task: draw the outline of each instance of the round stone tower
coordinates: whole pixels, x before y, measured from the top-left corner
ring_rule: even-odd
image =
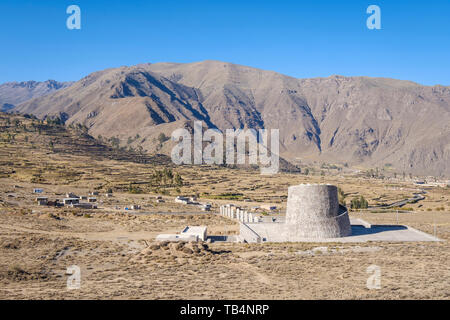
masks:
[[[339,205],[338,198],[337,187],[332,185],[316,184],[303,184],[295,186],[288,187],[288,196],[286,218],[286,224],[288,233],[289,241],[295,241],[301,238],[334,238],[347,236],[351,234],[351,228],[348,213],[346,208]]]

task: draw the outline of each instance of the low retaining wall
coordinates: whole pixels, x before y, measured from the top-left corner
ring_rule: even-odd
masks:
[[[240,223],[240,235],[241,239],[242,239],[249,243],[260,243],[261,241],[261,237],[245,223]]]

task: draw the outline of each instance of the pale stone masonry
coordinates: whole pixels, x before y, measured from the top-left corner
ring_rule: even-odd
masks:
[[[251,219],[246,211],[242,213],[239,220],[246,225],[240,228],[244,233],[240,238],[245,241],[258,239],[258,241],[287,241],[292,242],[301,241],[306,238],[319,239],[345,237],[351,235],[351,228],[349,216],[346,208],[339,205],[338,201],[337,186],[318,184],[301,184],[303,185],[292,186],[288,188],[288,194],[286,218],[284,223],[277,222],[255,223],[253,217]],[[246,239],[246,235],[251,235],[251,239]],[[248,229],[252,229],[253,233],[249,233]],[[258,233],[265,234],[262,236]],[[257,234],[259,238],[254,235]]]
[[[351,242],[382,241],[440,241],[440,239],[406,226],[394,225],[371,225],[359,219],[353,220],[351,224],[347,209],[338,204],[337,186],[319,184],[302,184],[288,188],[288,195],[286,216],[284,222],[279,222],[278,219],[271,222],[252,223],[250,216],[246,222],[240,223],[240,234],[237,241],[250,242]]]
[[[249,212],[238,207],[234,207],[234,205],[223,205],[219,207],[219,214],[224,217],[227,217],[231,219],[235,219],[243,223],[257,223],[259,222],[259,218],[255,214],[249,213]]]
[[[348,213],[346,208],[339,205],[337,187],[332,185],[304,185],[292,186],[288,188],[288,198],[286,216],[286,222],[289,241],[294,241],[299,238],[329,238],[344,237],[351,234],[351,228]]]

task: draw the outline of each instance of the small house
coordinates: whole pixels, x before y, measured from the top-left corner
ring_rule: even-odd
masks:
[[[48,204],[48,198],[46,197],[38,197],[36,198],[36,202],[37,202],[39,206],[43,206]]]
[[[175,202],[178,203],[187,204],[189,203],[189,199],[186,197],[181,196],[178,196],[175,198]]]
[[[63,204],[66,205],[80,204],[79,203],[79,198],[64,198],[63,200]]]
[[[211,207],[211,204],[207,203],[208,204],[201,204],[200,207],[202,211],[210,211]]]
[[[97,209],[97,206],[91,203],[74,203],[70,205],[70,206],[74,208],[91,209]]]
[[[206,241],[207,237],[207,227],[205,226],[187,226],[182,230],[181,235],[193,235],[197,237],[198,239],[202,241]]]

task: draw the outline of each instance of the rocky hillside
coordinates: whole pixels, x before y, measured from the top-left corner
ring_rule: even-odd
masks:
[[[292,161],[314,161],[373,167],[389,166],[400,172],[450,176],[450,88],[441,86],[423,86],[412,82],[379,78],[333,76],[326,78],[298,79],[267,71],[216,61],[187,64],[160,63],[110,69],[93,73],[69,87],[45,96],[30,100],[17,107],[18,111],[35,114],[39,117],[56,114],[69,123],[84,123],[89,129],[89,133],[95,136],[116,137],[125,144],[140,145],[149,151],[170,152],[170,144],[159,141],[161,133],[168,136],[177,128],[184,126],[191,120],[200,120],[210,127],[216,127],[222,130],[229,128],[280,128],[280,151],[282,156]]]
[[[73,82],[59,82],[52,80],[41,82],[32,81],[22,82],[11,82],[5,83],[0,85],[0,111],[8,111],[12,109],[17,105],[23,102],[36,97],[40,97],[51,93],[63,88],[70,86]]]

